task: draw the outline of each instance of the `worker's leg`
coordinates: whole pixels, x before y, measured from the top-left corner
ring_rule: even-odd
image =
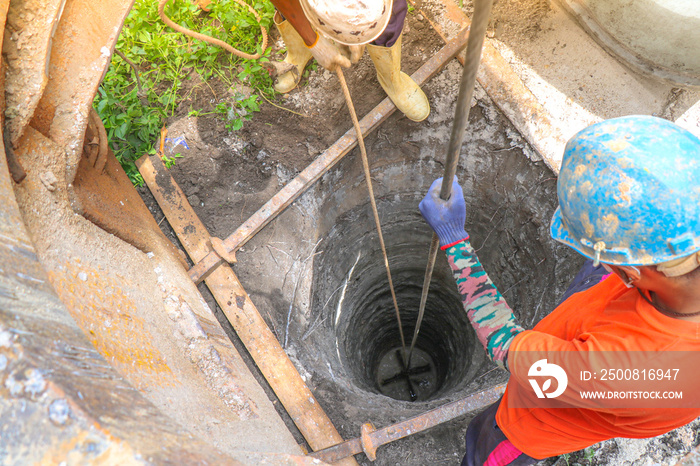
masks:
[[[389,97],[400,111],[404,113],[410,120],[421,121],[429,115],[430,109],[428,99],[418,85],[406,74],[401,71],[401,34],[407,10],[406,0],[395,0],[393,4],[392,15],[387,26],[381,35],[373,42],[366,47],[376,69],[378,80]]]
[[[588,289],[599,283],[612,274],[602,267],[602,264],[594,268],[592,260],[588,259],[584,264],[575,277],[564,294],[559,303],[560,304],[574,294]]]
[[[406,0],[394,0],[392,8],[392,14],[386,27],[380,36],[371,43],[373,45],[387,47],[393,46],[398,40],[401,34],[404,24],[408,8]]]
[[[283,61],[294,66],[292,70],[278,76],[273,88],[280,93],[286,93],[295,88],[299,81],[306,65],[312,57],[311,53],[304,43],[302,38],[289,21],[288,21],[277,11],[274,16],[274,21],[287,48],[287,55]]]
[[[505,436],[497,424],[495,418],[500,403],[500,399],[474,418],[469,424],[466,435],[466,453],[462,462],[462,466],[523,466],[536,464],[537,460],[525,454],[515,447]]]

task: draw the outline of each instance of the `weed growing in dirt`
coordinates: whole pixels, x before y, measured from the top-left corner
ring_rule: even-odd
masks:
[[[252,116],[252,113],[260,111],[260,106],[257,95],[252,95],[248,97],[240,93],[236,93],[233,104],[222,102],[216,105],[216,112],[224,116],[226,123],[226,128],[231,131],[235,131],[241,129],[245,120],[249,120]]]
[[[182,158],[182,156],[179,152],[171,157],[164,155],[162,159],[166,168],[171,168],[175,163],[177,158]]]
[[[208,85],[207,81],[217,79],[231,86],[235,78],[266,98],[273,97],[272,79],[259,62],[267,60],[266,55],[258,61],[247,61],[234,56],[219,48],[191,38],[171,30],[162,23],[157,12],[157,2],[153,0],[136,0],[123,28],[116,47],[136,69],[116,53],[94,101],[94,106],[105,125],[112,149],[134,184],[138,186],[144,182],[133,162],[144,153],[153,153],[162,126],[166,118],[173,116],[180,99],[184,98],[183,83],[197,76],[203,85]],[[218,0],[210,4],[211,10],[206,14],[189,0],[175,0],[168,3],[166,13],[173,21],[190,29],[221,39],[241,50],[250,53],[260,51],[260,31],[256,20],[248,11],[231,0]],[[259,110],[258,96],[254,94],[239,99],[236,93],[232,102],[224,103],[227,111],[219,110],[219,102],[213,110],[217,113],[235,116],[227,119],[227,127],[232,130],[239,129],[251,113]],[[264,26],[269,30],[274,12],[272,4],[265,0],[252,0],[251,4],[261,17]],[[177,156],[173,156],[165,163],[173,163]],[[140,79],[140,86],[135,75],[137,71]],[[195,109],[194,112],[202,113],[202,109]]]

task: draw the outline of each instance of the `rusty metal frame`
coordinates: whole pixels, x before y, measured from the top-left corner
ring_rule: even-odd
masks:
[[[357,139],[354,129],[350,129],[226,239],[210,238],[182,192],[159,160],[145,156],[137,162],[140,172],[191,258],[198,262],[189,272],[190,277],[196,284],[204,280],[251,355],[312,449],[318,451],[338,446],[345,456],[333,458],[343,464],[355,461],[351,457],[363,449],[348,454],[347,444],[355,445],[354,441],[344,443],[325,413],[301,378],[281,346],[267,326],[230,267],[219,267],[226,262],[234,262],[236,251],[269,223],[355,147]],[[469,28],[465,28],[411,76],[420,86],[437,73],[465,47]],[[497,389],[488,391],[487,395],[478,394],[462,401],[461,412],[451,404],[442,408],[439,414],[433,411],[424,414],[418,421],[414,419],[406,422],[423,424],[423,430],[465,413],[464,409],[472,410],[486,406],[481,398],[495,399],[501,393]],[[387,97],[359,122],[364,136],[374,130],[394,112],[396,106]],[[400,423],[398,430],[366,428],[365,437],[373,452],[379,446],[415,432],[414,428],[400,429]],[[388,430],[402,434],[386,436]]]
[[[426,430],[454,419],[468,413],[482,408],[497,401],[505,390],[505,384],[501,384],[458,400],[444,405],[412,418],[381,429],[376,429],[369,423],[364,424],[361,429],[361,436],[323,450],[312,453],[309,455],[327,463],[334,463],[344,458],[360,453],[365,453],[373,462],[376,457],[376,452],[378,447],[389,443]]]
[[[267,326],[230,267],[218,267],[228,260],[235,260],[234,252],[269,223],[349,152],[358,142],[353,128],[336,142],[270,200],[224,241],[214,238],[208,241],[209,235],[182,192],[160,161],[144,156],[137,163],[140,172],[191,258],[199,263],[190,270],[190,277],[197,283],[204,280],[251,355],[312,449],[319,450],[341,443],[342,439],[298,373],[281,346]],[[468,33],[465,29],[422,66],[411,77],[421,85],[433,76],[466,45]],[[364,135],[369,133],[394,112],[395,106],[387,97],[359,122]]]
[[[195,284],[205,280],[220,305],[286,409],[315,452],[310,455],[322,461],[346,463],[355,454],[364,453],[371,459],[376,458],[377,447],[428,429],[493,403],[502,395],[505,385],[499,385],[427,412],[408,420],[377,430],[369,423],[362,426],[360,437],[344,442],[316,401],[309,403],[313,396],[258,312],[230,267],[218,267],[226,262],[235,262],[235,252],[268,224],[357,145],[355,130],[351,129],[223,241],[218,238],[208,238],[206,231],[177,185],[158,160],[156,169],[147,155],[141,158],[137,163],[142,174],[191,257],[198,262],[188,272]],[[446,42],[446,46],[425,63],[412,77],[420,86],[432,77],[466,45],[469,27],[469,20],[463,15],[465,26],[454,39],[448,41],[439,27],[431,21],[431,25]],[[388,97],[361,120],[360,125],[363,134],[367,134],[375,129],[396,110]],[[495,79],[494,73],[507,65],[491,45],[486,45],[484,53],[491,66],[487,73]],[[481,76],[480,84],[495,93],[494,80]],[[539,113],[536,105],[529,105],[530,111]],[[251,338],[251,333],[262,332],[262,336]],[[173,198],[165,200],[164,192]],[[263,348],[272,348],[273,355]],[[193,246],[192,241],[198,241],[198,246]],[[332,446],[320,447],[331,442]],[[463,57],[458,57],[463,64]]]
[[[221,243],[215,240],[218,249],[225,248],[221,254],[228,256],[230,261],[235,260],[235,252],[284,210],[356,146],[358,140],[352,127],[337,141],[324,152]],[[420,67],[411,77],[418,85],[422,85],[441,70],[451,58],[455,57],[465,47],[469,28],[464,28],[460,33]],[[375,129],[394,112],[396,108],[389,98],[386,98],[360,121],[361,132],[365,136]],[[215,268],[225,262],[224,258],[215,251],[212,251],[191,268],[189,272],[190,277],[195,283],[199,283]]]
[[[251,356],[288,413],[312,449],[319,450],[344,441],[286,354],[284,350],[259,313],[231,268],[227,265],[216,268],[204,281]],[[184,194],[158,157],[145,155],[136,162],[140,172],[188,254],[194,261],[203,258],[211,249],[207,230],[192,208]],[[349,466],[358,464],[353,460],[348,459],[341,463]]]

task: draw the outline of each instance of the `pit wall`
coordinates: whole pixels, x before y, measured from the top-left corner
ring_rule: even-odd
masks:
[[[316,396],[345,439],[358,436],[361,424],[370,420],[377,426],[385,426],[506,380],[506,374],[487,360],[468,325],[443,253],[439,253],[433,284],[437,302],[429,300],[423,335],[433,341],[444,340],[452,358],[444,364],[446,382],[430,401],[412,403],[394,400],[377,393],[367,372],[382,344],[372,347],[385,330],[396,333],[395,321],[358,153],[354,150],[279,217],[240,250],[235,269],[251,298],[275,331]],[[473,107],[457,174],[465,193],[467,205],[467,230],[483,264],[525,327],[530,328],[553,309],[583,259],[551,240],[548,226],[556,205],[556,178],[479,87]],[[396,114],[366,140],[380,216],[404,323],[407,340],[411,338],[431,234],[419,213],[418,205],[433,180],[440,176],[449,137],[461,67],[454,61],[424,87],[434,109],[426,122],[414,123]],[[463,449],[464,418],[381,449],[378,464],[396,464],[411,450],[415,464],[436,464],[440,461],[453,462]]]

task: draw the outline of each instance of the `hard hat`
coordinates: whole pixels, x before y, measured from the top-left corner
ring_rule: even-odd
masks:
[[[300,0],[304,13],[315,30],[323,33],[335,41],[347,45],[356,45],[368,43],[376,39],[385,29],[391,16],[393,0]]]
[[[567,142],[558,181],[559,208],[555,211],[550,228],[552,237],[595,261],[618,265],[652,265],[676,260],[700,252],[700,139],[689,132],[666,120],[647,116],[626,116],[594,124],[579,132]]]

